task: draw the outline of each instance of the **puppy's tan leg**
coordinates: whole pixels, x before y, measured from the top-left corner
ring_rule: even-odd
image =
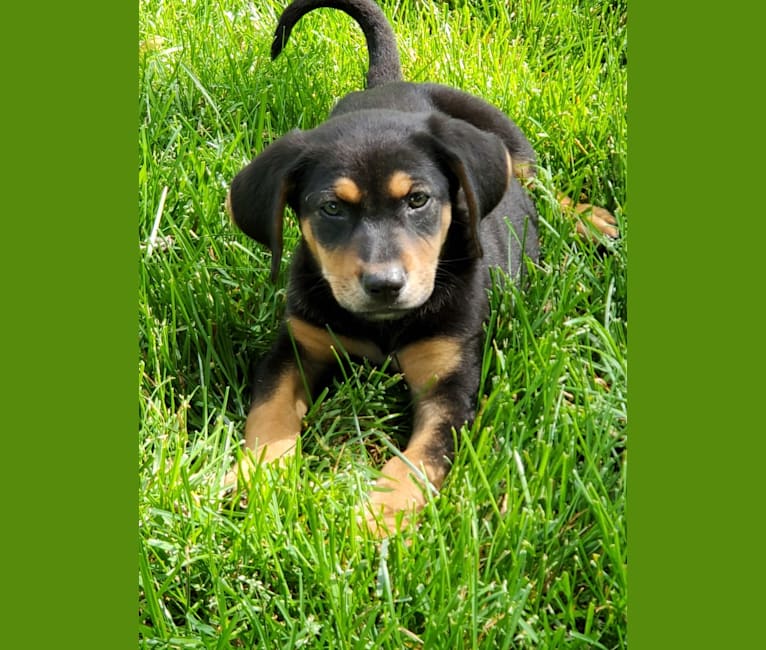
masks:
[[[446,410],[437,401],[425,400],[417,404],[414,430],[408,445],[401,457],[393,457],[381,468],[381,475],[370,493],[368,502],[367,525],[374,535],[381,537],[396,531],[399,516],[402,527],[406,527],[413,515],[425,506],[427,490],[438,491],[441,486],[449,468],[447,455],[440,455],[442,431],[445,425],[450,426]]]
[[[230,487],[236,485],[240,476],[246,482],[255,462],[272,462],[293,453],[301,428],[302,419],[308,408],[308,398],[297,364],[289,364],[282,372],[267,395],[255,399],[247,418],[245,428],[245,453],[241,461],[226,475],[225,486]]]
[[[578,203],[573,206],[573,201],[570,197],[563,195],[559,195],[559,202],[563,213],[573,216],[577,218],[576,229],[579,234],[586,237],[593,237],[592,229],[583,222],[585,220],[589,221],[599,232],[613,238],[619,237],[619,231],[616,226],[617,222],[613,215],[605,209],[588,203]]]
[[[302,419],[308,408],[308,398],[297,367],[291,365],[280,378],[273,393],[264,401],[255,403],[249,412],[245,428],[245,446],[254,451],[255,458],[266,462],[270,462],[294,451],[296,440],[300,433]]]
[[[465,352],[457,339],[444,337],[431,339],[413,344],[402,350],[397,356],[402,371],[415,396],[415,412],[413,433],[401,458],[397,456],[389,460],[381,470],[381,475],[369,495],[366,517],[368,528],[378,537],[397,531],[397,519],[402,518],[402,525],[406,526],[413,515],[425,506],[427,490],[438,491],[447,475],[454,452],[453,446],[452,429],[460,426],[473,415],[471,406],[476,388],[471,372],[466,373],[463,364]]]

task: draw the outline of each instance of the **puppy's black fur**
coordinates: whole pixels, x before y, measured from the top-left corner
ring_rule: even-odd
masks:
[[[353,17],[365,32],[370,60],[366,90],[341,98],[326,122],[309,131],[292,131],[269,146],[233,179],[227,205],[233,220],[246,233],[272,250],[272,277],[278,273],[282,248],[283,214],[287,205],[297,214],[303,236],[291,261],[286,321],[272,349],[255,369],[252,407],[246,427],[246,446],[262,459],[273,460],[290,451],[296,440],[310,395],[335,359],[332,347],[340,344],[351,354],[380,360],[392,354],[413,392],[415,404],[414,431],[403,457],[390,460],[370,498],[369,521],[373,530],[392,530],[397,513],[424,505],[420,485],[427,480],[438,489],[454,455],[452,429],[472,420],[480,376],[483,321],[487,318],[491,267],[503,269],[513,281],[521,276],[523,255],[537,260],[537,212],[519,180],[534,176],[536,157],[527,139],[509,118],[485,101],[446,86],[402,82],[394,35],[379,7],[370,0],[296,0],[283,12],[276,30],[271,56],[280,54],[296,21],[319,6],[340,9]]]

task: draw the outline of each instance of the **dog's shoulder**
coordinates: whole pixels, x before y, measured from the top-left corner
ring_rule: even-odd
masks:
[[[362,110],[390,110],[411,113],[422,113],[436,110],[422,84],[402,81],[398,81],[385,84],[364,90],[351,92],[339,100],[330,116],[334,117]]]

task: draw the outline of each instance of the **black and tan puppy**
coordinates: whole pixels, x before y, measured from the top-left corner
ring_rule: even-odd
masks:
[[[272,47],[272,57],[279,55],[297,20],[319,6],[343,10],[361,25],[369,50],[367,89],[342,98],[326,122],[309,131],[292,131],[269,146],[234,178],[226,204],[235,223],[248,235],[272,249],[272,278],[278,272],[282,249],[283,215],[287,205],[298,215],[302,237],[291,263],[286,320],[270,352],[255,368],[251,409],[246,423],[245,444],[252,455],[230,473],[230,482],[248,474],[249,463],[275,460],[294,449],[311,396],[337,360],[333,348],[339,344],[350,354],[380,361],[391,355],[414,395],[414,428],[405,452],[387,462],[369,498],[368,521],[374,532],[393,531],[397,514],[423,507],[425,488],[440,488],[453,459],[453,431],[473,419],[478,389],[491,267],[501,268],[513,279],[520,277],[523,256],[537,260],[537,214],[519,179],[534,175],[535,155],[528,141],[514,123],[490,104],[450,87],[402,82],[394,34],[378,6],[371,0],[296,0],[281,15]]]

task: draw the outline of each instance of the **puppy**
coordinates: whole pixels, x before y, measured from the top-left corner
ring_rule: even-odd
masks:
[[[245,428],[246,455],[226,480],[246,479],[252,462],[270,462],[293,452],[311,397],[336,363],[335,347],[340,346],[349,354],[379,362],[390,357],[409,385],[414,401],[414,429],[405,451],[385,463],[365,510],[370,530],[380,535],[395,531],[398,519],[408,519],[425,504],[425,491],[441,487],[454,456],[453,431],[472,421],[478,392],[491,268],[501,269],[513,282],[521,276],[524,258],[538,259],[537,213],[521,183],[535,176],[535,153],[520,129],[499,110],[480,99],[448,86],[403,82],[394,34],[380,8],[371,0],[296,0],[281,15],[272,46],[272,59],[280,54],[299,18],[318,7],[331,7],[348,13],[362,27],[370,56],[366,90],[342,97],[326,122],[309,131],[293,130],[271,144],[232,180],[226,208],[241,231],[272,250],[271,277],[276,278],[281,263],[284,209],[289,206],[297,216],[302,236],[291,262],[286,317],[272,348],[254,368],[251,406]]]

